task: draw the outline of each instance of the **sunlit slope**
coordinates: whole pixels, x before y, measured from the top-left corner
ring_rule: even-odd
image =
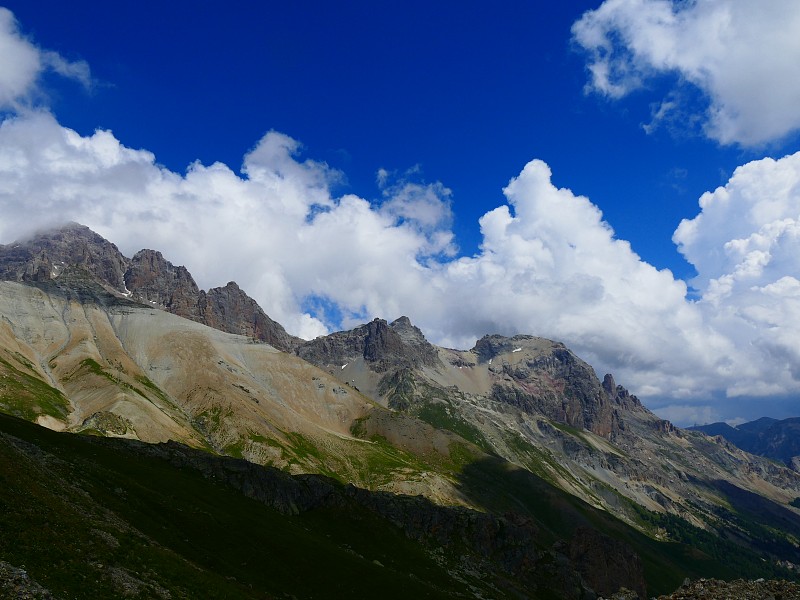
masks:
[[[393,445],[386,438],[397,438],[389,413],[355,390],[299,358],[244,337],[225,333],[153,308],[120,299],[84,281],[80,294],[69,288],[2,282],[0,288],[0,405],[3,411],[55,429],[156,442],[172,440],[296,472],[319,472],[374,489],[421,493],[444,502],[465,502],[452,481],[461,459],[450,457],[450,444],[458,437],[413,419],[404,425],[404,432],[413,440],[425,440],[425,444]],[[382,416],[368,418],[375,410]]]

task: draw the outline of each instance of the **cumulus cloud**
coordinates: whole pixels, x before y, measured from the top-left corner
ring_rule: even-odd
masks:
[[[693,283],[701,293],[699,308],[704,312],[706,321],[741,348],[745,348],[758,376],[733,381],[728,388],[729,395],[769,395],[797,389],[800,382],[800,282],[797,278],[800,271],[800,152],[778,160],[766,159],[752,162],[738,168],[726,185],[703,195],[700,200],[701,211],[695,218],[683,220],[672,237],[682,254],[695,266],[698,274]]]
[[[588,54],[592,89],[611,98],[619,98],[645,86],[657,75],[676,75],[678,88],[690,84],[706,95],[708,105],[704,117],[704,128],[707,135],[723,144],[758,145],[779,139],[800,128],[800,80],[796,76],[796,67],[800,62],[800,4],[792,0],[770,0],[766,2],[752,2],[748,0],[700,0],[689,2],[673,0],[607,0],[597,9],[586,12],[572,27],[573,38]],[[654,111],[655,122],[674,114],[685,115],[685,110],[675,103],[682,96],[673,92]]]
[[[380,211],[398,224],[405,223],[426,237],[428,244],[421,252],[426,255],[442,254],[448,256],[454,256],[457,252],[450,229],[453,217],[451,207],[452,192],[441,183],[428,184],[417,182],[413,178],[417,173],[416,169],[411,170],[401,177],[395,178],[384,169],[378,171],[377,180],[383,196],[383,201],[380,205]]]
[[[292,332],[307,338],[379,316],[391,319],[406,313],[437,343],[464,348],[486,333],[532,333],[563,341],[602,372],[612,372],[635,392],[675,417],[704,420],[715,394],[732,397],[785,396],[800,388],[800,153],[777,160],[766,159],[741,166],[726,185],[701,197],[699,215],[680,223],[673,241],[697,271],[695,300],[687,300],[687,284],[641,260],[626,241],[618,239],[597,206],[587,198],[554,184],[549,166],[540,160],[530,161],[503,191],[506,201],[479,219],[483,242],[476,256],[452,256],[450,193],[441,183],[419,183],[405,175],[392,184],[387,173],[381,198],[372,201],[353,195],[333,197],[329,189],[341,176],[323,163],[301,159],[299,142],[281,133],[269,132],[245,155],[241,174],[220,163],[191,165],[183,175],[161,167],[150,152],[127,148],[107,130],[86,137],[60,125],[49,112],[28,112],[0,123],[0,243],[8,243],[38,228],[69,220],[84,223],[119,245],[128,257],[144,246],[161,250],[173,263],[186,265],[203,288],[222,285],[233,278]]]
[[[144,247],[161,250],[173,263],[186,265],[204,289],[234,279],[289,331],[307,338],[379,316],[390,319],[406,314],[435,342],[464,349],[485,333],[531,333],[563,341],[601,372],[614,372],[619,380],[668,416],[684,421],[716,419],[715,400],[727,395],[740,410],[744,397],[786,398],[800,389],[800,154],[752,162],[737,169],[726,185],[702,196],[697,216],[683,221],[672,238],[696,271],[694,300],[687,300],[687,284],[641,260],[627,241],[619,239],[592,200],[555,184],[549,166],[533,159],[503,190],[505,200],[479,220],[483,243],[475,256],[458,256],[452,229],[452,193],[441,182],[425,183],[415,169],[399,175],[381,169],[377,175],[381,197],[333,196],[330,187],[343,176],[323,163],[301,157],[299,141],[271,130],[245,155],[240,173],[221,163],[190,165],[184,174],[161,167],[152,153],[128,148],[107,130],[84,136],[63,126],[48,111],[25,109],[0,121],[0,243],[8,243],[40,228],[71,220],[86,224],[115,243],[129,256]],[[29,54],[40,64],[20,69],[23,76],[6,73],[0,57],[0,95],[10,105],[32,92],[45,55],[16,33],[15,24],[0,13],[0,44],[15,40],[18,56]],[[603,6],[628,6],[623,0]]]
[[[0,7],[0,110],[17,110],[28,103],[39,94],[38,82],[41,75],[49,70],[68,78],[76,80],[88,88],[92,82],[88,64],[83,61],[70,61],[55,52],[41,49],[21,34],[13,13],[4,7]]]
[[[245,157],[241,175],[220,163],[191,165],[184,176],[159,166],[150,152],[126,148],[107,130],[86,137],[60,125],[49,112],[27,113],[0,123],[0,239],[4,243],[23,237],[37,229],[72,219],[85,224],[117,243],[128,256],[145,246],[161,250],[174,262],[187,265],[204,288],[235,279],[293,332],[309,338],[327,331],[327,325],[299,308],[310,295],[328,296],[340,304],[347,323],[372,314],[396,314],[411,294],[392,294],[398,280],[421,289],[424,285],[420,261],[447,248],[453,235],[435,224],[448,221],[448,193],[438,182],[427,186],[406,181],[393,192],[388,189],[379,207],[353,195],[333,199],[328,188],[339,175],[322,163],[297,158],[299,143],[278,132],[268,132]]]

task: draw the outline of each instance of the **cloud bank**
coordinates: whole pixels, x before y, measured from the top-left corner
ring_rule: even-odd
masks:
[[[654,121],[691,118],[692,108],[684,106],[682,88],[688,85],[700,90],[709,103],[702,120],[706,135],[723,144],[758,146],[783,137],[800,129],[800,80],[797,76],[797,66],[800,62],[800,4],[792,0],[769,0],[761,2],[746,0],[698,0],[689,2],[669,0],[606,0],[598,9],[586,12],[573,26],[573,38],[589,55],[590,88],[611,98],[619,98],[648,85],[658,75],[676,75],[677,85],[654,112]]]
[[[8,11],[0,13],[0,59],[0,98],[6,107],[20,107],[0,121],[0,243],[9,243],[41,228],[71,220],[84,223],[117,244],[128,257],[143,247],[160,249],[173,263],[186,265],[204,289],[235,280],[292,333],[308,338],[379,316],[392,319],[406,313],[435,343],[464,348],[486,333],[530,333],[562,340],[602,372],[610,372],[663,415],[687,423],[737,415],[716,412],[714,401],[721,396],[774,398],[800,392],[800,154],[751,162],[739,168],[725,185],[701,197],[697,216],[683,221],[674,233],[673,242],[698,272],[688,299],[686,283],[640,259],[627,241],[619,239],[592,200],[554,184],[549,166],[540,160],[531,160],[503,190],[504,200],[479,219],[482,241],[478,254],[459,257],[452,228],[452,193],[441,182],[421,182],[414,170],[403,174],[377,173],[382,197],[334,196],[330,189],[343,176],[320,162],[302,158],[300,143],[285,134],[270,131],[245,155],[238,173],[222,163],[189,165],[184,174],[161,167],[151,152],[128,148],[107,130],[85,137],[61,125],[51,113],[24,105],[36,92],[46,53],[20,36]],[[628,6],[623,1],[602,6]]]
[[[477,256],[454,257],[449,190],[440,183],[428,184],[403,180],[384,186],[384,197],[372,202],[354,195],[332,196],[329,185],[339,177],[324,164],[300,158],[298,142],[281,133],[268,132],[246,156],[240,174],[221,164],[192,164],[183,175],[159,166],[150,152],[126,148],[107,130],[84,137],[60,125],[51,114],[39,112],[6,119],[0,126],[0,239],[5,244],[37,228],[68,220],[83,222],[119,245],[128,256],[143,247],[161,249],[172,262],[186,265],[204,288],[235,280],[292,332],[308,338],[377,316],[394,318],[407,313],[435,342],[467,348],[482,334],[528,332],[562,340],[601,370],[612,371],[638,394],[676,404],[700,402],[716,393],[756,396],[797,393],[800,382],[800,153],[778,160],[766,159],[741,166],[726,185],[701,197],[699,215],[680,224],[673,237],[681,252],[697,268],[697,300],[687,300],[687,284],[641,260],[626,241],[618,239],[598,208],[587,198],[553,184],[549,167],[540,160],[530,161],[503,191],[506,201],[480,218],[483,243]],[[304,309],[316,301],[338,309],[335,321]]]

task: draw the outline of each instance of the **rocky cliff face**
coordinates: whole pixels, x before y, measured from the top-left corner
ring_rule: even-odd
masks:
[[[138,252],[130,259],[124,257],[116,246],[84,226],[71,223],[60,228],[38,234],[30,240],[0,247],[0,280],[41,283],[59,279],[65,272],[82,269],[89,273],[102,286],[121,295],[226,332],[247,336],[268,343],[281,350],[292,351],[302,340],[288,334],[282,326],[268,317],[258,304],[232,281],[222,288],[214,288],[206,292],[200,290],[188,270],[183,266],[173,266],[160,252],[146,249]]]
[[[489,370],[497,376],[492,389],[492,399],[514,406],[530,414],[540,414],[556,421],[576,428],[589,430],[601,436],[607,437],[619,431],[619,413],[617,409],[626,401],[632,408],[639,402],[623,388],[618,388],[609,374],[601,385],[592,368],[560,343],[552,343],[550,347],[534,354],[526,353],[523,359],[515,362],[504,361],[489,366]],[[504,353],[522,353],[538,339],[531,336],[517,336],[510,338],[494,335],[481,338],[473,349],[481,362],[487,363]]]
[[[31,240],[0,246],[0,280],[35,282],[45,282],[58,277],[66,269],[72,266],[79,265],[116,292],[125,292],[125,284],[124,277],[128,262],[115,245],[106,240],[86,227],[75,223],[71,223],[63,227],[42,233]]]
[[[304,341],[299,338],[289,335],[281,325],[269,317],[254,300],[250,297],[234,282],[229,282],[226,286],[211,289],[199,297],[197,306],[200,314],[200,322],[219,330],[242,335],[268,343],[277,348],[289,352]]]
[[[177,267],[165,259],[160,252],[144,249],[135,254],[130,261],[125,273],[125,283],[135,299],[157,306],[179,316],[202,322],[202,316],[197,303],[201,296],[201,291],[186,268],[182,266]]]
[[[296,352],[299,357],[321,366],[342,364],[361,358],[365,361],[370,369],[378,373],[383,373],[401,368],[416,368],[424,366],[434,366],[439,363],[438,354],[435,347],[426,341],[421,331],[413,325],[407,317],[401,317],[389,325],[384,319],[378,319],[349,331],[339,332],[307,342],[297,347]]]

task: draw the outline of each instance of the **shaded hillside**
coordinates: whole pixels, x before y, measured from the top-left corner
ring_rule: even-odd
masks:
[[[524,472],[510,472],[497,463],[478,463],[463,477],[466,488],[490,486],[496,498],[511,490],[534,517],[508,512],[503,516],[435,505],[421,498],[369,492],[320,476],[295,476],[235,459],[218,457],[172,443],[159,445],[56,433],[0,414],[0,528],[0,562],[24,568],[31,579],[61,598],[128,597],[152,598],[299,597],[391,597],[594,598],[589,588],[608,596],[622,585],[644,594],[643,567],[653,594],[674,589],[683,577],[707,574],[728,577],[741,568],[753,575],[775,575],[754,555],[739,551],[736,565],[728,565],[708,554],[699,529],[697,550],[679,544],[656,542],[544,484],[528,481]],[[733,551],[721,543],[719,553]],[[489,504],[497,502],[479,491]]]

